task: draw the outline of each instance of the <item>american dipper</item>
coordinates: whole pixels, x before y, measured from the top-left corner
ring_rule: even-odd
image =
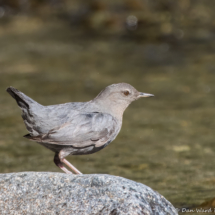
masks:
[[[150,94],[139,92],[132,86],[126,83],[119,83],[108,86],[97,95],[93,100],[86,102],[74,102],[56,105],[44,106],[38,103],[23,93],[12,87],[7,88],[7,92],[15,99],[22,111],[22,117],[29,133],[23,137],[25,137],[38,143],[55,152],[54,160],[55,164],[65,172],[71,175],[71,172],[64,167],[64,164],[71,168],[77,175],[82,173],[64,158],[69,155],[81,155],[94,153],[102,149],[115,139],[121,129],[123,113],[130,103],[142,97],[150,97],[154,95]]]

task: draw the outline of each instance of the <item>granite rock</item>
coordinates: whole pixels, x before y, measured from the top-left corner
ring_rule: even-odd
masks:
[[[173,206],[165,198],[155,191],[145,185],[120,177],[108,175],[92,174],[94,175],[70,175],[61,173],[37,172],[22,172],[20,173],[16,173],[0,174],[0,214],[33,215],[50,215],[54,214],[73,215],[89,215],[93,214],[102,215],[119,215],[123,214],[136,215],[174,215],[178,213]]]

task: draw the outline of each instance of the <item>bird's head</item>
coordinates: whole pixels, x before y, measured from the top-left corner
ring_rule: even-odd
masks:
[[[130,103],[140,98],[145,97],[149,97],[154,96],[154,95],[137,91],[134,87],[129,84],[125,83],[120,83],[116,84],[113,84],[108,86],[98,94],[98,96],[93,100],[98,103],[99,103],[100,106],[112,112],[114,111],[123,113]]]

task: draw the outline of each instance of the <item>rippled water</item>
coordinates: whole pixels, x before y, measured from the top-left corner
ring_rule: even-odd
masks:
[[[27,132],[21,118],[19,109],[15,102],[4,90],[9,86],[14,86],[34,99],[44,105],[63,103],[73,101],[88,101],[97,95],[103,88],[112,83],[127,82],[143,92],[155,94],[154,98],[146,98],[133,102],[125,112],[122,130],[114,142],[100,152],[91,155],[68,157],[68,160],[85,174],[98,173],[105,173],[125,177],[145,184],[156,190],[163,195],[177,207],[194,206],[214,197],[215,188],[215,132],[215,107],[215,41],[181,41],[179,45],[168,43],[151,43],[137,42],[123,38],[90,38],[77,36],[67,25],[60,22],[45,23],[33,17],[27,21],[22,16],[9,25],[0,26],[0,135],[0,172],[37,171],[62,171],[53,164],[53,153],[40,145],[23,138]]]

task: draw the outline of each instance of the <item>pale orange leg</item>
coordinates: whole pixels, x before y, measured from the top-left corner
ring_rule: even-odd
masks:
[[[74,174],[68,170],[68,169],[64,167],[62,162],[60,160],[58,156],[58,153],[56,153],[54,157],[54,163],[66,173],[69,174]]]
[[[64,158],[60,160],[69,167],[77,174],[83,174],[81,172],[68,161]]]

